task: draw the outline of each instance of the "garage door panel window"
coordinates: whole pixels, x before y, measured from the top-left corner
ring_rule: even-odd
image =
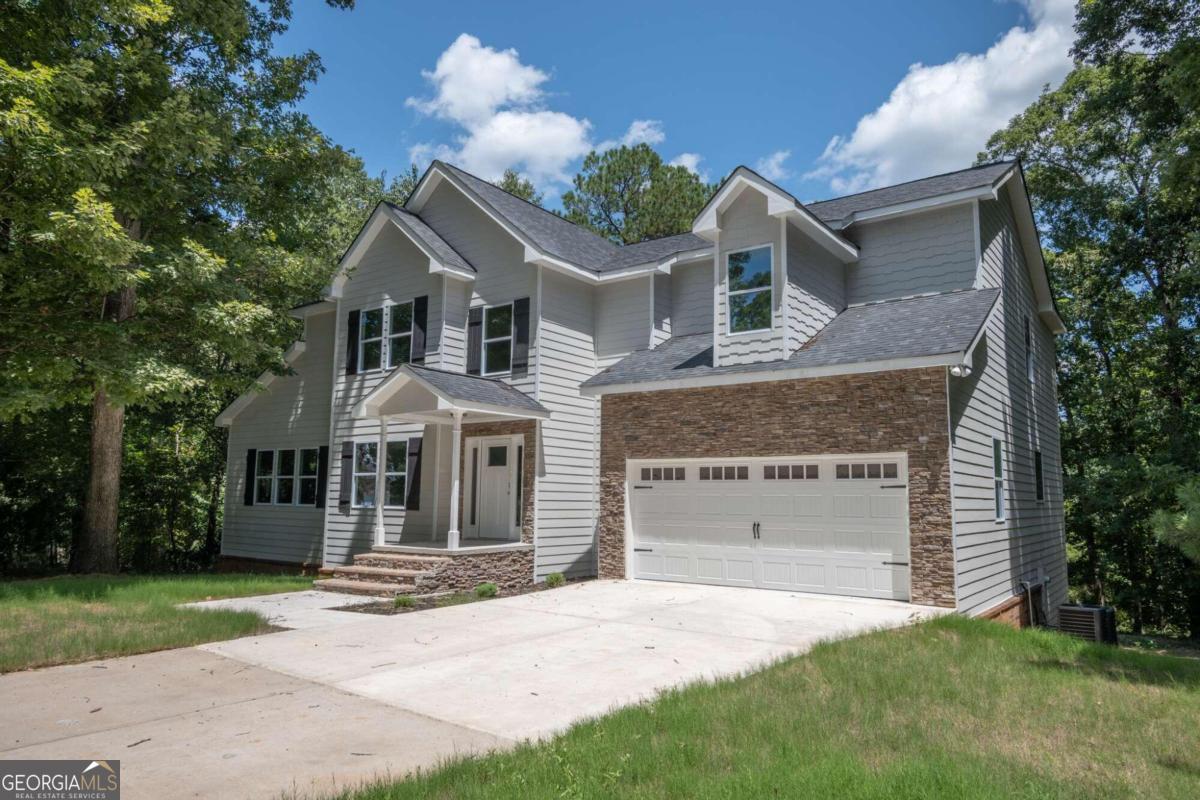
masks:
[[[726,465],[724,466],[704,466],[700,467],[700,480],[719,480],[734,481],[749,480],[749,465]]]
[[[789,465],[763,465],[763,477],[767,480],[819,480],[819,465],[811,464],[806,465],[800,464],[793,464]]]
[[[840,463],[835,466],[835,475],[837,480],[867,480],[894,479],[898,478],[898,464],[894,462],[873,462],[869,463]]]
[[[646,467],[640,469],[640,479],[643,481],[682,481],[686,480],[686,468],[682,467]]]

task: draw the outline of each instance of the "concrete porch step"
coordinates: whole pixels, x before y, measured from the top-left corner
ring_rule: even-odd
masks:
[[[433,570],[367,566],[363,566],[356,564],[352,566],[337,566],[329,570],[333,578],[387,583],[418,584],[420,578],[434,574]]]
[[[417,588],[415,584],[393,583],[335,578],[314,581],[313,589],[368,596],[393,597],[397,595],[414,593]]]

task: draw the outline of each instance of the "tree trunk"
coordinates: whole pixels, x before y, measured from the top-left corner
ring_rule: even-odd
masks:
[[[113,404],[103,386],[97,384],[93,397],[90,436],[89,473],[84,506],[81,535],[71,559],[71,571],[115,573],[119,571],[118,516],[123,449],[124,404]],[[126,287],[105,297],[103,308],[103,319],[120,324],[133,316],[136,297],[133,287]]]
[[[123,443],[124,406],[111,404],[104,389],[97,389],[93,400],[90,439],[90,462],[82,529],[77,548],[72,557],[72,571],[114,573],[119,572],[118,531],[118,512]]]

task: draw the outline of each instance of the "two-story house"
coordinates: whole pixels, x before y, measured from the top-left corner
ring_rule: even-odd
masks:
[[[617,245],[448,164],[434,161],[403,208],[380,203],[348,250],[324,299],[293,311],[305,324],[304,338],[287,353],[290,375],[267,375],[219,416],[229,430],[228,486],[221,553],[228,560],[322,565],[328,588],[374,592],[429,592],[493,581],[512,588],[551,574],[695,582],[896,599],[994,615],[1031,593],[1046,610],[1065,599],[1067,578],[1053,336],[1061,331],[1020,166],[1003,162],[807,205],[744,166],[728,176],[685,234],[626,246]]]

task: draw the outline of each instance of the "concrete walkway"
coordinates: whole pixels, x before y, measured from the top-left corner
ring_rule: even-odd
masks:
[[[325,609],[346,600],[309,592],[199,604],[259,610],[291,630],[180,650],[0,676],[0,758],[120,758],[125,797],[263,797],[289,790],[308,795],[350,785],[374,774],[398,775],[460,754],[475,753],[558,732],[574,722],[652,696],[666,688],[691,681],[739,674],[777,658],[805,651],[817,641],[905,624],[940,612],[902,603],[681,584],[597,581],[539,593],[395,616],[373,616]]]

